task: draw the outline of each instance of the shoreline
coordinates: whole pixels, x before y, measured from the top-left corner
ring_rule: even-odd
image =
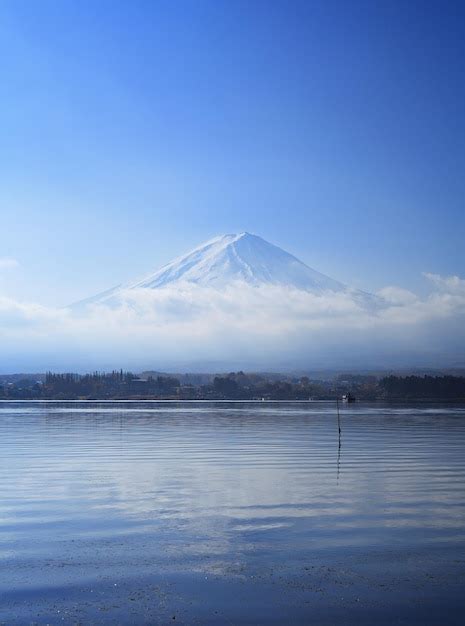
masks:
[[[300,399],[257,399],[217,398],[219,399],[205,398],[188,399],[167,397],[162,398],[146,397],[131,398],[125,397],[117,397],[113,398],[0,398],[0,403],[25,402],[34,402],[38,403],[55,402],[94,402],[103,403],[126,402],[150,402],[157,403],[161,402],[178,403],[233,403],[244,404],[248,403],[261,404],[279,403],[312,404],[322,404],[335,403],[337,399],[314,399],[310,400]],[[352,406],[362,404],[387,404],[391,405],[398,404],[465,404],[465,398],[451,399],[429,398],[431,399],[419,398],[398,398],[394,399],[363,399],[348,403]],[[341,409],[347,405],[339,400],[339,408]]]

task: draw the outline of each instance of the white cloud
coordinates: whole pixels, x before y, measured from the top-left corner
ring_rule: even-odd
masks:
[[[441,275],[430,273],[424,273],[423,275],[431,281],[432,281],[437,288],[444,292],[457,293],[465,295],[465,280],[457,276],[442,277]]]
[[[0,257],[0,269],[9,269],[17,267],[19,263],[16,259],[8,257]]]
[[[129,290],[115,306],[92,305],[80,313],[65,309],[53,309],[30,303],[19,303],[9,298],[0,298],[0,353],[4,370],[9,362],[31,367],[58,367],[70,369],[97,367],[166,367],[178,363],[213,362],[227,364],[241,362],[245,366],[278,369],[284,366],[337,366],[343,363],[358,365],[365,363],[390,364],[396,359],[411,363],[427,358],[455,361],[465,349],[465,281],[459,278],[428,275],[434,289],[425,299],[397,287],[387,287],[379,292],[384,305],[369,309],[353,299],[350,293],[335,293],[319,296],[293,289],[269,286],[256,288],[237,283],[222,291],[186,284],[179,289],[167,288],[156,290]]]
[[[392,305],[399,305],[399,306],[413,303],[417,300],[417,296],[410,291],[397,287],[393,286],[389,286],[382,289],[377,292],[377,295],[384,299],[388,303]]]

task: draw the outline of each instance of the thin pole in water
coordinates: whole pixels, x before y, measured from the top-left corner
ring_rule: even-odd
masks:
[[[340,467],[341,445],[341,425],[340,418],[339,405],[339,401],[337,397],[336,399],[337,416],[338,424],[338,445],[337,466],[337,482],[339,481]]]

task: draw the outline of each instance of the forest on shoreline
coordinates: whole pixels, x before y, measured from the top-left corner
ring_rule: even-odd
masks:
[[[331,400],[350,393],[358,400],[372,401],[425,400],[465,401],[465,377],[448,375],[440,376],[423,375],[398,376],[394,375],[379,377],[368,375],[340,375],[331,380],[313,380],[306,376],[298,377],[238,372],[218,375],[185,375],[181,376],[144,373],[140,375],[120,370],[109,373],[96,372],[89,374],[61,373],[48,373],[39,379],[23,378],[13,381],[0,380],[0,400],[26,399],[76,400],[83,399],[89,400],[114,399],[227,400]]]

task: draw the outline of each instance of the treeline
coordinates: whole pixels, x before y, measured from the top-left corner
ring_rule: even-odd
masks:
[[[125,372],[121,370],[108,373],[102,373],[96,372],[84,375],[47,373],[43,387],[43,398],[93,398],[102,399],[121,398],[139,396],[173,396],[181,383],[176,378],[168,376],[149,377],[145,380],[130,372]]]
[[[321,382],[311,381],[306,377],[296,379],[272,380],[257,374],[246,374],[241,371],[223,376],[216,376],[211,384],[202,386],[203,397],[215,399],[257,399],[280,400],[307,400],[313,398],[326,398],[331,397],[329,391]]]
[[[449,376],[411,376],[401,377],[392,375],[379,381],[379,385],[381,392],[381,396],[387,399],[435,399],[454,400],[465,399],[465,377]]]
[[[109,373],[101,373],[97,372],[83,375],[72,373],[59,374],[48,372],[43,383],[39,381],[22,380],[12,385],[0,387],[0,397],[31,399],[115,399],[145,397],[174,397],[180,385],[179,379],[169,376],[160,376],[143,379],[132,373],[120,370]]]
[[[43,382],[25,379],[0,387],[0,398],[19,399],[49,399],[62,400],[85,399],[121,399],[128,398],[151,399],[210,399],[214,400],[231,399],[301,400],[316,399],[330,399],[347,390],[347,386],[311,380],[307,377],[296,378],[291,376],[265,375],[251,373],[237,372],[210,377],[210,382],[195,384],[183,376],[183,385],[177,377],[166,375],[151,375],[139,376],[133,373],[120,370],[109,373],[96,372],[83,375],[72,373],[59,374],[48,372]],[[358,380],[352,382],[351,388],[356,388],[361,398],[364,383]],[[372,384],[370,398],[374,398]]]
[[[108,373],[95,373],[82,375],[71,373],[58,374],[49,372],[39,379],[0,380],[0,399],[46,399],[63,400],[86,399],[159,399],[264,400],[331,400],[350,392],[358,400],[372,401],[377,400],[465,400],[465,377],[453,376],[390,376],[379,379],[374,376],[362,375],[343,375],[329,381],[312,380],[305,376],[300,377],[234,372],[224,375],[211,376],[209,381],[205,383],[206,375],[200,376],[196,385],[186,374],[179,378],[168,375],[135,374],[121,370]]]

